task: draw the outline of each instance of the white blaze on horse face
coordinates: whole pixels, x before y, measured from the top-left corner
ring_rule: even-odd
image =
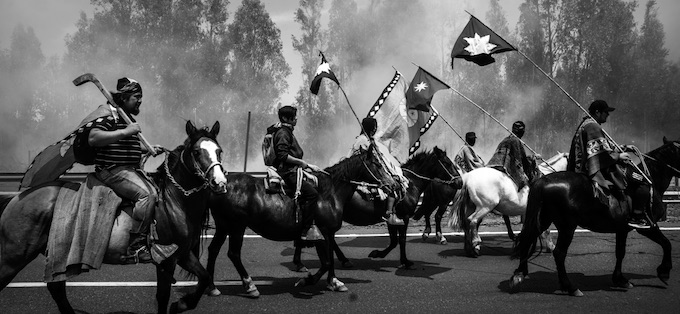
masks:
[[[208,153],[211,165],[216,163],[220,165],[216,166],[211,169],[214,180],[217,185],[223,185],[227,183],[227,180],[223,172],[224,171],[219,171],[215,170],[219,167],[221,170],[223,169],[218,157],[217,154],[219,147],[215,142],[211,141],[201,141],[200,148]]]

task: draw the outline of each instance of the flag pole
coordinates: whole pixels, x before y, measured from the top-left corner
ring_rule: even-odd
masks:
[[[539,154],[535,151],[527,144],[520,138],[518,137],[509,129],[487,111],[483,108],[451,86],[450,89],[478,108],[481,111],[492,119],[507,131],[513,136],[517,137],[520,142],[536,156],[537,156],[551,169],[555,172],[557,171]]]
[[[517,49],[516,51],[521,55],[528,61],[545,76],[556,86],[582,111],[586,114],[588,118],[595,120],[593,116],[576,100],[562,87],[555,81],[553,77],[548,74],[541,68],[532,60],[525,54],[521,51]],[[621,146],[602,128],[603,133],[614,145],[620,152],[624,152]],[[647,176],[636,164],[629,160],[628,162],[640,173],[649,184],[652,184],[652,182]]]
[[[455,92],[469,102],[475,106],[485,114],[495,121],[497,123],[507,131],[513,136],[517,136],[515,134],[494,117],[487,111],[483,108],[467,97],[454,88],[449,86],[449,90],[450,89]],[[517,137],[520,142],[536,156],[536,155],[552,169],[555,171],[542,157],[541,155],[537,153],[527,144],[518,137]],[[412,62],[415,65],[421,68],[420,66]]]
[[[338,85],[338,86],[345,98],[347,103],[351,110],[355,118],[359,124],[361,129],[362,129],[362,132],[367,134],[363,128],[363,126],[360,119],[359,120],[358,116],[355,111],[351,105],[350,101],[349,101],[348,97],[345,92],[341,85]]]

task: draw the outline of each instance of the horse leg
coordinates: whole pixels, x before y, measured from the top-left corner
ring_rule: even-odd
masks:
[[[431,214],[427,214],[422,217],[424,217],[425,227],[421,236],[423,241],[426,241],[428,238],[431,232],[431,224],[430,220],[431,218]]]
[[[335,254],[337,255],[338,259],[341,263],[343,268],[350,268],[354,267],[353,263],[346,257],[339,247],[334,237],[332,240],[332,248]]]
[[[388,246],[388,247],[381,251],[379,250],[373,250],[373,251],[369,253],[369,258],[383,258],[388,254],[397,246],[398,242],[398,228],[396,228],[400,226],[387,225],[390,238],[390,242]]]
[[[217,257],[226,239],[227,235],[226,227],[223,224],[216,222],[220,219],[213,213],[214,218],[216,226],[215,233],[211,242],[208,248],[208,258],[207,262],[206,269],[212,279],[211,280],[208,285],[208,288],[206,293],[210,296],[218,296],[221,294],[220,290],[216,288],[213,281],[216,262]]]
[[[71,306],[67,298],[65,286],[65,281],[60,281],[56,282],[47,282],[47,288],[51,295],[53,299],[57,304],[59,310],[61,314],[68,313],[75,313],[74,309]]]
[[[251,298],[258,298],[260,294],[252,279],[247,272],[242,262],[241,256],[241,252],[243,243],[243,235],[245,231],[245,227],[230,233],[229,240],[229,248],[227,254],[240,276],[244,287],[246,291],[247,296]]]
[[[332,263],[332,258],[329,262],[329,250],[332,257],[332,251],[330,244],[330,240],[325,233],[324,236],[326,239],[323,241],[316,241],[315,246],[320,263],[320,267],[318,271],[314,274],[308,273],[308,275],[298,280],[295,284],[296,287],[300,286],[313,285],[317,283],[325,273],[329,270]],[[328,277],[330,282],[332,276],[334,276],[334,272],[330,272]]]
[[[158,313],[167,313],[168,306],[170,297],[173,280],[168,274],[174,274],[176,263],[174,259],[169,259],[156,266],[157,284],[156,298],[158,307],[157,310]],[[178,308],[177,303],[174,303],[170,310],[170,313],[178,313],[184,311]]]
[[[406,240],[408,221],[406,221],[404,226],[398,226],[398,238],[400,249],[400,257],[401,267],[405,269],[413,269],[414,263],[406,258]]]
[[[337,279],[335,274],[334,257],[333,255],[335,250],[339,251],[339,248],[335,240],[334,233],[329,236],[329,241],[327,241],[328,246],[328,256],[327,254],[328,264],[327,289],[331,291],[340,292],[347,292],[348,290],[344,283]]]
[[[559,230],[556,247],[553,253],[553,255],[558,273],[558,277],[560,285],[560,290],[555,291],[556,294],[567,293],[572,296],[583,296],[583,293],[570,282],[566,271],[565,262],[569,246],[573,239],[575,229],[571,229],[567,230]]]
[[[293,263],[295,266],[295,271],[298,272],[309,272],[308,268],[301,262],[301,258],[302,250],[303,246],[297,241],[294,241],[294,247],[295,247],[293,259]]]
[[[502,215],[505,225],[507,229],[507,233],[509,238],[514,241],[515,239],[515,235],[513,230],[512,229],[512,225],[510,219],[511,218],[507,215]]]
[[[480,256],[481,246],[482,241],[478,230],[481,224],[483,219],[491,210],[491,208],[479,207],[478,205],[477,211],[468,217],[469,225],[468,224],[469,232],[469,245],[470,251],[467,253],[472,257],[476,257]]]
[[[179,260],[178,264],[183,268],[198,278],[198,282],[195,290],[191,293],[189,293],[184,296],[177,302],[173,303],[173,308],[181,309],[179,312],[196,308],[203,294],[209,284],[214,282],[213,281],[212,277],[201,264],[195,254],[191,253],[186,257]]]
[[[633,287],[631,283],[623,276],[622,271],[622,262],[625,256],[626,250],[626,246],[628,231],[620,231],[616,233],[616,247],[615,249],[616,263],[614,271],[612,275],[612,280],[615,287],[620,288],[628,289]]]
[[[657,267],[657,276],[663,283],[667,285],[670,277],[670,272],[672,268],[671,249],[671,243],[660,230],[657,226],[650,229],[638,229],[637,232],[647,237],[662,247],[663,251],[662,263]]]
[[[441,222],[443,218],[444,213],[445,213],[447,208],[447,204],[440,204],[435,214],[435,222],[436,238],[440,244],[444,245],[447,244],[447,240],[445,236],[443,236],[443,233],[441,227]]]

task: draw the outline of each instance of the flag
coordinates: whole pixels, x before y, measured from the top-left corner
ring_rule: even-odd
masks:
[[[406,94],[407,104],[407,109],[412,109],[429,112],[431,108],[430,104],[435,93],[439,90],[451,88],[446,84],[425,70],[419,67],[419,68],[410,84],[409,88]]]
[[[109,105],[101,105],[93,112],[88,115],[79,125],[77,129],[60,141],[47,147],[36,156],[24,175],[21,182],[20,188],[29,188],[47,182],[53,181],[57,179],[74,165],[75,159],[73,144],[76,136],[91,127],[93,121],[99,118],[111,115],[113,108]]]
[[[405,162],[408,158],[410,144],[406,118],[406,93],[409,84],[400,72],[396,71],[392,79],[384,89],[377,100],[371,108],[367,116],[375,118],[378,123],[378,129],[374,137],[378,141],[387,147],[391,155],[393,156],[401,163]]]
[[[471,16],[469,21],[454,44],[451,54],[451,65],[453,69],[453,60],[456,58],[462,58],[468,61],[474,62],[478,65],[483,66],[493,63],[496,60],[490,55],[508,51],[518,50],[473,16]]]
[[[321,82],[323,78],[328,78],[332,80],[337,84],[340,85],[339,81],[335,75],[332,71],[325,57],[321,51],[319,53],[321,57],[321,63],[318,67],[316,71],[315,76],[311,83],[310,90],[313,94],[317,95],[320,87]]]
[[[420,137],[427,132],[439,115],[437,111],[433,107],[431,112],[426,112],[412,109],[408,110],[408,130],[410,146],[409,151],[409,155],[415,153],[420,147]]]

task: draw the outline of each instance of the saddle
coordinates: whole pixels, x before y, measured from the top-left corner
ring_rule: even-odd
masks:
[[[314,187],[318,187],[318,178],[314,175],[299,168],[297,171],[297,177],[295,190],[288,187],[283,179],[278,173],[274,167],[270,166],[267,169],[267,175],[264,182],[266,192],[270,194],[281,194],[286,195],[292,198],[296,198],[300,194],[302,182],[304,180],[309,181]]]

